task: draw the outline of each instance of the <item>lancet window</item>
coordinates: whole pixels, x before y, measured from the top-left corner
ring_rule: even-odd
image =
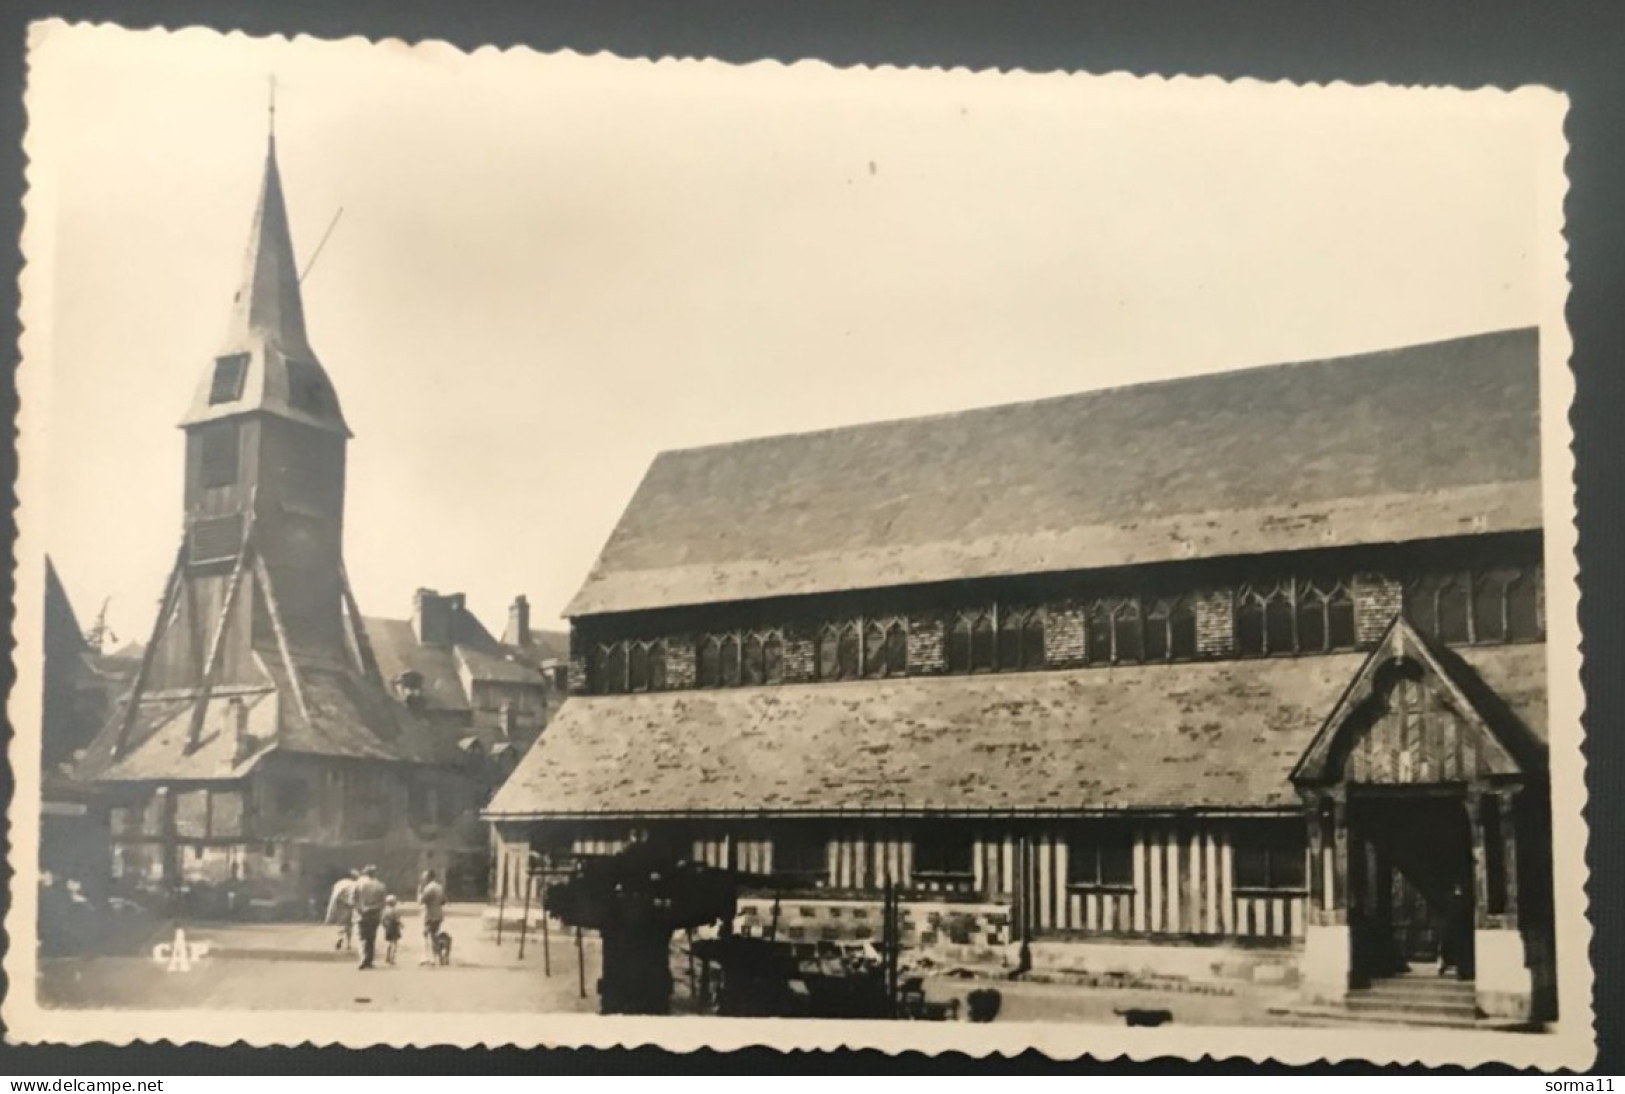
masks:
[[[951,621],[946,636],[946,664],[951,673],[972,673],[1043,668],[1045,661],[1045,637],[1043,612],[1039,609],[994,607],[956,614]]]
[[[614,694],[663,690],[667,685],[667,650],[665,641],[658,639],[600,644],[594,650],[589,663],[589,673],[594,691],[601,694]]]
[[[1354,648],[1357,642],[1354,601],[1348,582],[1337,580],[1291,579],[1267,583],[1246,583],[1237,590],[1234,602],[1234,628],[1237,652],[1244,656],[1256,656],[1324,652]]]
[[[819,632],[816,667],[819,680],[838,680],[862,678],[880,678],[906,674],[908,665],[907,626],[901,619],[874,618],[825,625]]]

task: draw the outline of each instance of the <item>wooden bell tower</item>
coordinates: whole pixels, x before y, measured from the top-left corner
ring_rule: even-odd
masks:
[[[186,747],[197,748],[212,702],[243,691],[274,689],[294,709],[283,714],[312,722],[305,680],[309,672],[358,674],[380,684],[342,562],[346,450],[350,436],[334,386],[307,339],[300,287],[273,134],[269,139],[261,189],[226,337],[204,373],[180,426],[186,433],[184,476],[184,537],[114,753],[127,751],[138,705],[147,698],[187,698],[193,706]]]

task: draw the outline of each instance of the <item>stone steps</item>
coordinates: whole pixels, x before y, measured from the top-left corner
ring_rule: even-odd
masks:
[[[1377,1014],[1390,1014],[1402,1019],[1407,1016],[1457,1020],[1470,1024],[1476,1022],[1480,1016],[1477,1008],[1475,987],[1471,982],[1425,975],[1408,975],[1372,981],[1369,987],[1349,990],[1343,1004],[1351,1012],[1365,1016]]]

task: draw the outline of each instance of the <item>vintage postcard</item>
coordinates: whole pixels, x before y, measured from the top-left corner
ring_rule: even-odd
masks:
[[[936,1052],[1586,1066],[1593,1056],[1563,225],[1565,98],[1552,90],[1302,86],[1204,78],[727,64],[116,28],[37,24],[29,56],[17,626],[8,1034],[18,1041],[884,1048]]]

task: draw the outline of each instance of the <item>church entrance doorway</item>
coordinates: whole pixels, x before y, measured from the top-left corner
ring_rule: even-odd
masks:
[[[1350,919],[1354,981],[1360,983],[1413,971],[1445,972],[1459,979],[1472,979],[1474,968],[1475,877],[1472,834],[1466,800],[1462,793],[1361,787],[1351,794],[1349,805],[1353,849]]]

